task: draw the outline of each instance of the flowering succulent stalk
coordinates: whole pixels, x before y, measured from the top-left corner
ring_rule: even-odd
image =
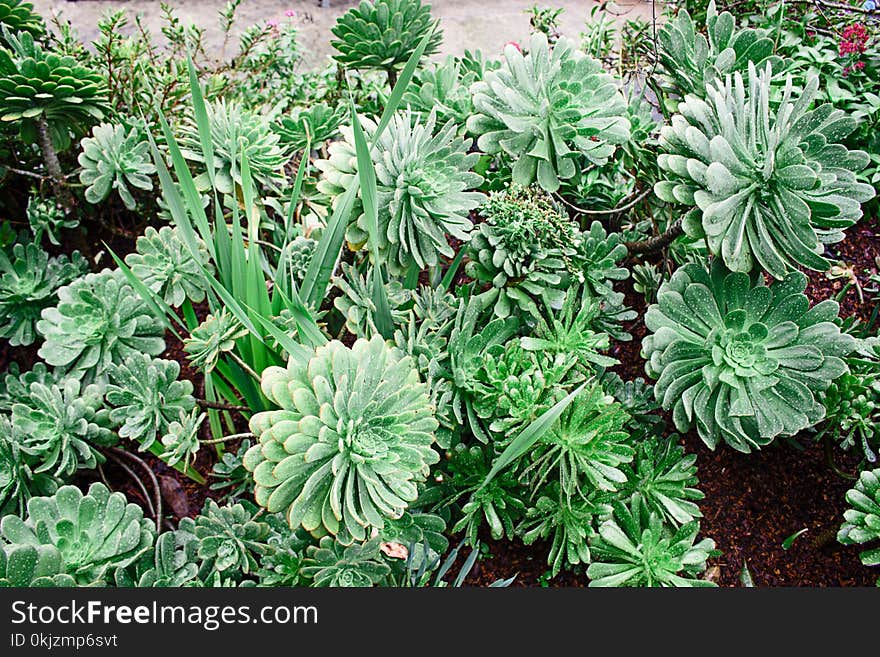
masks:
[[[42,310],[42,318],[37,324],[37,329],[46,339],[38,353],[49,365],[65,367],[92,380],[103,377],[112,362],[120,362],[130,355],[142,353],[156,356],[165,350],[164,329],[158,318],[154,317],[134,290],[128,285],[120,271],[106,269],[98,273],[91,273],[58,290],[59,305]]]
[[[819,422],[826,413],[819,396],[831,382],[848,370],[842,358],[852,351],[856,342],[836,326],[838,303],[828,299],[811,308],[805,294],[806,276],[797,271],[768,287],[743,273],[728,271],[717,259],[708,273],[701,265],[689,264],[677,270],[658,292],[658,303],[648,308],[645,321],[651,335],[644,337],[642,350],[648,375],[658,378],[654,393],[665,409],[672,409],[675,426],[683,432],[695,425],[702,440],[713,450],[720,439],[744,453],[768,444],[778,435],[792,435]]]
[[[707,99],[687,95],[672,123],[661,130],[661,152],[657,162],[668,178],[655,184],[655,194],[666,202],[695,206],[682,220],[686,234],[704,239],[711,253],[722,258],[726,266],[733,271],[748,272],[758,265],[779,280],[798,265],[823,272],[830,265],[822,256],[825,244],[843,240],[843,231],[862,216],[861,204],[874,197],[872,186],[858,182],[855,175],[869,163],[868,155],[838,143],[858,126],[855,118],[827,103],[810,110],[820,83],[816,75],[808,76],[804,90],[795,100],[792,80],[787,78],[780,101],[771,105],[771,68],[759,72],[751,63],[746,80],[739,72],[707,88]]]
[[[256,413],[249,424],[260,441],[247,452],[243,465],[254,475],[256,501],[271,512],[284,511],[291,527],[301,526],[317,536],[331,534],[346,542],[366,539],[373,528],[382,529],[385,518],[397,518],[418,495],[417,482],[425,480],[429,466],[440,458],[432,448],[436,424],[425,387],[409,359],[378,336],[370,340],[358,339],[350,349],[336,340],[317,348],[307,362],[291,358],[286,368],[270,367],[263,371],[262,389],[267,398],[282,409]]]
[[[550,49],[546,35],[540,32],[532,35],[527,54],[511,43],[506,46],[500,69],[485,72],[483,80],[475,82],[471,88],[475,112],[467,121],[468,132],[480,135],[477,143],[481,151],[490,154],[504,153],[513,159],[513,182],[527,186],[535,181],[548,192],[556,192],[562,179],[572,179],[583,161],[601,166],[613,154],[615,147],[628,139],[630,126],[626,116],[626,103],[614,80],[595,59],[577,50],[563,37]]]
[[[68,284],[87,270],[87,264],[76,250],[69,258],[64,255],[51,258],[37,243],[19,244],[14,245],[11,260],[5,251],[0,250],[0,338],[7,338],[12,346],[32,344],[36,338],[36,325],[42,310],[56,303],[58,288]]]

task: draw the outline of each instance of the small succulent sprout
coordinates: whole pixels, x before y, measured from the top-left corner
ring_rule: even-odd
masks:
[[[343,263],[341,265],[342,275],[334,279],[334,284],[342,293],[334,299],[334,306],[341,313],[345,320],[346,329],[355,336],[368,338],[379,333],[374,320],[376,309],[373,299],[373,277],[376,271],[376,267],[368,267],[365,275],[360,274],[356,267]],[[407,319],[407,312],[402,309],[410,300],[411,294],[398,280],[392,279],[385,284],[387,298],[391,313],[391,317],[395,324],[402,324]]]
[[[590,587],[708,587],[717,586],[712,582],[698,577],[706,568],[706,561],[715,549],[714,541],[706,539],[696,542],[700,524],[691,522],[675,529],[665,526],[658,515],[645,511],[640,496],[634,495],[629,505],[619,502],[615,502],[613,516],[602,524],[592,545],[593,561],[587,570]]]
[[[188,415],[181,410],[177,419],[170,422],[167,426],[166,432],[161,438],[163,450],[159,457],[172,467],[182,463],[183,469],[188,469],[192,463],[200,447],[199,433],[203,422],[207,415],[194,408]]]
[[[190,337],[184,340],[184,350],[191,364],[206,374],[213,370],[222,354],[232,351],[235,347],[235,341],[247,335],[248,331],[235,317],[222,308],[217,314],[207,316],[205,320],[191,332]]]
[[[119,437],[128,438],[139,444],[139,450],[148,450],[158,437],[164,435],[168,431],[170,423],[175,422],[181,414],[192,410],[195,406],[192,383],[187,380],[178,380],[181,366],[176,361],[153,358],[145,354],[133,354],[119,364],[111,364],[108,370],[109,382],[106,388],[107,403],[111,406],[110,419],[119,429]]]
[[[87,272],[87,263],[76,250],[69,258],[65,255],[50,258],[38,243],[18,244],[14,245],[11,259],[5,251],[0,250],[0,337],[8,339],[11,346],[31,345],[37,337],[36,324],[43,309],[55,305],[57,301],[57,290]]]
[[[271,512],[284,512],[291,527],[301,526],[317,536],[330,534],[347,543],[365,540],[373,529],[381,530],[386,518],[397,519],[418,496],[417,483],[426,480],[430,466],[440,459],[432,447],[437,426],[429,400],[427,386],[421,382],[411,360],[378,336],[370,340],[358,339],[350,349],[336,340],[317,348],[308,360],[290,359],[286,368],[270,367],[263,371],[261,388],[268,399],[282,409],[257,413],[251,418],[250,427],[259,440],[246,454],[244,466],[254,474],[256,502]]]
[[[21,32],[15,35],[7,31],[4,37],[10,49],[0,49],[0,117],[3,121],[19,124],[20,135],[25,142],[36,143],[39,138],[38,122],[43,119],[47,122],[52,143],[61,152],[71,146],[71,134],[82,134],[91,123],[102,118],[108,110],[106,84],[101,74],[82,65],[72,56],[45,52],[29,32]]]
[[[790,436],[819,422],[826,415],[820,396],[832,381],[849,370],[842,359],[855,348],[855,339],[839,330],[837,323],[838,303],[829,299],[810,308],[805,291],[808,278],[798,271],[768,286],[744,273],[729,271],[716,259],[710,272],[696,263],[682,267],[659,289],[658,303],[649,307],[644,321],[650,333],[641,344],[648,375],[656,378],[655,395],[666,410],[672,410],[676,427],[683,432],[695,426],[702,440],[713,450],[721,439],[739,451],[748,452],[768,444],[778,435]]]
[[[63,572],[75,579],[77,585],[101,585],[109,582],[116,568],[124,568],[134,563],[152,548],[155,537],[153,524],[143,517],[143,511],[138,505],[127,502],[125,495],[119,492],[111,493],[103,483],[93,483],[85,494],[74,486],[62,486],[53,496],[32,498],[28,503],[28,513],[24,519],[13,515],[5,516],[0,523],[0,534],[6,546],[33,546],[39,550],[46,546],[55,547],[60,554]]]
[[[103,387],[95,384],[83,386],[78,378],[71,376],[56,384],[47,385],[37,382],[31,383],[26,399],[13,404],[11,417],[18,436],[18,443],[22,452],[30,456],[34,474],[46,472],[59,477],[72,475],[79,469],[95,469],[99,460],[98,448],[116,443],[116,436],[109,428],[109,412],[103,406]]]
[[[203,272],[213,273],[213,267],[209,261],[209,255],[203,241],[196,236],[196,244],[198,259],[194,258],[188,246],[184,242],[177,227],[164,226],[157,230],[149,225],[142,236],[138,237],[136,244],[136,252],[126,256],[125,261],[135,275],[151,290],[164,300],[166,304],[178,308],[187,300],[193,303],[203,302],[208,283]]]
[[[475,112],[467,121],[469,133],[480,135],[477,144],[481,151],[490,154],[504,154],[513,160],[512,181],[525,186],[535,182],[549,192],[558,191],[561,180],[573,178],[584,162],[601,165],[608,161],[617,146],[629,138],[630,125],[626,117],[627,105],[614,78],[607,73],[599,62],[574,48],[564,37],[551,49],[545,35],[541,32],[532,35],[527,54],[513,44],[506,45],[500,69],[485,72],[483,80],[474,83],[471,88]]]
[[[59,551],[54,545],[8,545],[0,547],[0,588],[13,587],[20,588],[71,587],[76,586],[76,580],[64,571],[64,564]]]
[[[661,200],[692,207],[681,223],[688,236],[705,240],[710,252],[721,258],[731,271],[748,272],[758,266],[779,280],[799,266],[824,272],[830,266],[823,256],[825,245],[843,240],[845,230],[862,216],[861,204],[874,197],[874,188],[857,180],[856,174],[867,166],[870,157],[864,151],[850,150],[839,142],[856,129],[857,121],[849,114],[826,103],[810,109],[818,94],[819,76],[809,75],[802,93],[796,92],[790,76],[786,81],[779,101],[774,98],[770,67],[760,71],[750,64],[746,78],[739,71],[707,88],[706,99],[686,95],[671,123],[661,129],[659,165],[668,178],[655,184],[654,191]]]
[[[67,368],[72,372],[78,372],[88,379],[94,380],[104,377],[111,363],[123,361],[128,356],[139,353],[158,355],[165,350],[164,327],[126,281],[120,270],[106,269],[98,273],[90,273],[59,289],[57,306],[44,309],[36,329],[46,338],[38,353],[50,365]]]
[[[846,500],[850,506],[844,513],[845,521],[841,527],[837,537],[839,542],[845,545],[863,544],[870,543],[874,545],[861,553],[861,562],[868,566],[880,566],[880,469],[863,471],[854,487],[846,493]],[[876,582],[880,587],[880,577]]]
[[[299,286],[302,283],[317,247],[318,241],[302,235],[298,235],[288,245],[287,254],[290,273]]]
[[[84,196],[89,203],[97,204],[103,201],[115,190],[128,210],[136,210],[137,203],[129,187],[151,192],[153,185],[150,176],[157,171],[151,160],[147,141],[141,138],[137,128],[126,129],[125,125],[104,123],[93,128],[91,137],[83,138],[81,142],[82,153],[77,157],[82,170],[79,175],[80,182],[86,186]]]
[[[252,480],[249,473],[243,464],[244,455],[253,444],[250,439],[244,439],[236,451],[225,451],[219,458],[212,468],[212,482],[209,488],[213,491],[221,491],[224,499],[231,499],[242,498],[249,492]]]
[[[275,190],[283,185],[285,179],[283,169],[290,157],[279,145],[280,137],[273,132],[270,120],[266,117],[232,102],[221,100],[206,104],[212,143],[214,169],[213,178],[217,191],[231,196],[237,186],[241,187],[241,162],[243,157],[247,158],[253,180],[269,190]],[[190,120],[183,126],[180,142],[181,152],[185,158],[204,166],[206,161],[196,120]],[[212,177],[206,170],[195,178],[196,185],[202,191],[210,189]]]
[[[338,134],[339,128],[347,115],[345,105],[341,103],[333,106],[323,103],[316,103],[310,106],[294,108],[289,115],[281,118],[275,129],[281,140],[282,145],[286,148],[295,151],[302,151],[307,145],[314,151]]]
[[[231,575],[242,573],[247,574],[255,570],[258,565],[257,558],[268,551],[267,539],[270,533],[269,525],[264,522],[255,520],[252,512],[242,504],[232,504],[221,507],[211,499],[207,499],[201,514],[194,518],[182,518],[178,529],[195,537],[198,541],[198,556],[201,561],[199,576],[204,582],[212,573]]]
[[[302,570],[303,575],[311,579],[314,587],[370,587],[380,584],[390,573],[390,567],[383,562],[380,550],[380,541],[378,537],[364,543],[345,546],[335,541],[330,537],[323,537],[318,545],[309,546]]]
[[[403,66],[415,51],[420,42],[429,31],[433,31],[423,55],[428,56],[438,51],[442,38],[442,32],[434,26],[434,21],[430,13],[430,5],[423,4],[421,0],[362,0],[359,5],[350,9],[339,18],[331,31],[336,38],[330,43],[337,52],[333,56],[335,60],[344,66],[357,69],[374,69],[393,71]]]
[[[447,235],[463,241],[468,240],[472,226],[468,214],[483,201],[483,195],[475,190],[484,179],[472,170],[480,155],[469,151],[471,140],[457,137],[455,124],[450,122],[437,129],[436,115],[432,113],[423,123],[417,115],[408,110],[396,114],[380,137],[373,151],[377,182],[377,204],[379,211],[378,252],[392,273],[404,273],[414,264],[420,269],[439,264],[441,256],[453,257],[454,252],[447,239]],[[368,243],[367,216],[362,215],[348,228],[347,239],[351,245],[360,246]]]
[[[35,473],[31,464],[33,458],[23,452],[19,443],[21,430],[10,423],[9,416],[0,414],[0,517],[10,513],[21,515],[25,513],[27,501],[33,496],[52,494],[57,490],[58,483],[56,478],[46,473]]]
[[[53,198],[44,199],[37,196],[31,196],[29,199],[26,214],[29,226],[33,235],[34,243],[40,244],[44,234],[52,245],[60,246],[60,230],[76,228],[79,224],[79,220],[74,215],[66,215]]]

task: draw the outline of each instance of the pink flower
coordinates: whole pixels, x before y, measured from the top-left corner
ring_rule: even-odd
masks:
[[[296,15],[296,11],[292,9],[289,9],[285,11],[285,16],[289,18],[294,18]]]
[[[277,19],[270,19],[266,21],[267,28],[268,27],[274,29],[278,27],[279,23]]]
[[[515,41],[510,41],[505,44],[505,46],[510,45],[514,47],[520,52],[522,52],[522,49],[519,43]]]

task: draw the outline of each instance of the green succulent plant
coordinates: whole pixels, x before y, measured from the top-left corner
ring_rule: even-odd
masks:
[[[196,303],[203,301],[208,284],[203,271],[213,274],[213,267],[210,263],[207,249],[202,240],[196,237],[198,260],[195,259],[176,228],[164,226],[157,230],[149,225],[142,236],[138,237],[136,245],[136,252],[126,256],[125,261],[135,275],[150,289],[158,295],[171,307],[179,307],[187,300]]]
[[[438,264],[441,254],[452,258],[454,251],[447,241],[447,235],[463,241],[468,240],[472,226],[468,213],[480,204],[484,195],[474,191],[484,180],[471,170],[479,158],[479,153],[468,153],[471,141],[457,137],[454,123],[450,122],[436,130],[436,114],[431,114],[423,123],[417,115],[408,110],[395,115],[379,139],[373,152],[377,183],[377,205],[379,212],[378,252],[392,273],[405,273],[413,262],[421,269]],[[347,234],[348,242],[358,247],[368,243],[367,217],[362,214],[359,219],[350,225]]]
[[[188,414],[180,411],[177,419],[169,422],[165,433],[161,438],[163,450],[159,457],[172,467],[181,464],[185,470],[190,467],[201,445],[199,437],[201,426],[207,416],[195,408]]]
[[[657,265],[650,263],[640,263],[634,265],[632,270],[633,284],[633,289],[644,296],[646,303],[651,304],[656,302],[657,298],[657,293],[664,280],[663,272],[658,269]]]
[[[589,230],[581,233],[578,243],[578,253],[574,260],[574,276],[587,285],[594,295],[602,299],[608,299],[613,303],[622,302],[623,297],[622,293],[615,293],[613,287],[614,281],[626,280],[630,272],[617,264],[627,257],[627,248],[622,242],[619,233],[608,233],[599,221],[593,221]]]
[[[234,499],[244,497],[250,490],[252,482],[250,475],[242,462],[247,451],[252,445],[252,440],[244,439],[236,451],[225,451],[212,467],[212,482],[209,488],[214,491],[223,491],[224,499]]]
[[[146,191],[150,191],[154,188],[150,176],[156,172],[149,153],[149,146],[146,140],[142,139],[136,128],[126,129],[125,125],[103,123],[93,128],[91,137],[83,138],[81,142],[82,153],[77,157],[82,170],[79,175],[80,182],[86,186],[84,196],[89,203],[96,204],[105,200],[115,189],[127,209],[134,211],[137,205],[129,186]]]
[[[438,557],[444,554],[449,548],[449,540],[444,534],[446,527],[446,522],[438,515],[431,513],[406,511],[400,518],[387,521],[379,534],[383,544],[392,543],[405,548],[416,558],[422,550],[426,550],[431,554],[420,557]],[[385,550],[384,544],[380,549]]]
[[[208,498],[200,514],[194,518],[184,518],[180,521],[179,530],[195,537],[198,541],[198,557],[201,562],[199,570],[199,578],[205,582],[212,573],[234,576],[238,573],[247,574],[257,569],[259,556],[265,554],[268,550],[267,540],[270,533],[269,524],[254,519],[254,513],[241,504],[232,504],[220,507],[214,500]]]
[[[735,71],[744,71],[750,63],[762,69],[769,63],[775,70],[781,68],[781,58],[774,54],[775,46],[774,39],[764,31],[750,28],[737,28],[734,16],[728,12],[717,13],[714,0],[709,3],[706,15],[706,36],[702,34],[686,9],[679,10],[674,17],[664,23],[657,33],[659,49],[659,62],[672,85],[680,95],[693,94],[701,97],[705,95],[707,87]]]
[[[428,32],[433,31],[423,55],[428,57],[438,51],[442,38],[442,31],[435,27],[430,12],[430,5],[423,4],[420,0],[364,0],[339,17],[331,30],[336,39],[330,43],[337,52],[333,56],[338,63],[356,69],[375,69],[393,71],[405,64]]]
[[[48,368],[45,363],[37,361],[30,370],[22,372],[20,366],[15,362],[10,363],[5,375],[0,377],[0,411],[11,412],[13,404],[21,402],[26,403],[30,400],[30,385],[35,382],[49,386],[58,384],[66,378],[66,374],[62,368]]]
[[[187,532],[169,531],[158,535],[151,555],[147,554],[136,566],[134,574],[129,569],[119,568],[115,574],[115,586],[120,587],[159,588],[176,588],[196,585],[199,570],[198,563],[198,540]]]
[[[67,368],[72,372],[78,372],[88,379],[103,378],[111,362],[120,362],[130,355],[140,353],[159,355],[165,348],[163,325],[143,303],[140,297],[125,280],[121,271],[106,269],[98,273],[87,274],[58,290],[59,305],[43,310],[36,327],[46,340],[37,353],[50,365]]]
[[[176,361],[153,358],[145,354],[133,354],[120,364],[113,363],[108,367],[109,383],[106,388],[106,399],[111,408],[110,419],[119,429],[119,437],[128,438],[139,444],[139,451],[148,450],[158,437],[167,431],[170,423],[176,421],[182,412],[188,412],[194,408],[193,385],[189,380],[178,380],[181,365]]]
[[[267,189],[275,191],[285,183],[283,168],[290,158],[280,144],[280,136],[273,132],[269,119],[234,102],[227,102],[222,99],[206,105],[213,151],[214,172],[213,176],[216,189],[223,194],[232,195],[236,186],[241,186],[241,162],[243,156],[247,158],[253,180]],[[185,158],[204,167],[205,161],[202,143],[195,120],[188,120],[181,129],[180,144],[181,152]],[[211,176],[205,170],[194,179],[199,190],[208,190],[211,186]]]
[[[290,272],[298,285],[302,283],[317,247],[318,241],[298,234],[288,245],[288,250],[287,255]]]
[[[639,494],[648,512],[655,513],[668,523],[679,526],[693,521],[703,516],[695,502],[704,498],[703,493],[694,487],[698,482],[696,475],[696,455],[691,454],[685,455],[683,448],[676,443],[678,436],[673,434],[667,438],[650,438],[639,442],[636,448],[634,461],[622,467],[627,477],[627,483],[622,490]]]
[[[535,189],[516,186],[502,192],[493,193],[481,209],[485,220],[477,226],[467,247],[470,260],[465,267],[466,274],[478,281],[492,286],[486,293],[488,303],[494,303],[493,312],[498,317],[508,317],[517,309],[538,317],[536,300],[545,297],[552,304],[561,303],[564,293],[563,284],[567,279],[569,261],[576,255],[580,237],[578,228],[567,216],[556,209],[548,196]]]
[[[379,333],[374,320],[376,309],[373,299],[373,279],[377,268],[368,267],[365,276],[355,267],[342,262],[341,266],[342,274],[334,280],[334,284],[342,293],[334,299],[334,306],[342,315],[345,320],[346,329],[355,336],[368,338]],[[398,280],[392,279],[385,284],[386,294],[392,319],[397,324],[403,323],[408,314],[403,308],[410,299],[411,295]]]
[[[32,546],[39,551],[48,546],[56,548],[59,553],[63,572],[75,579],[77,585],[100,585],[109,582],[115,570],[133,564],[153,547],[155,536],[153,526],[144,516],[140,507],[127,501],[122,492],[111,493],[103,483],[93,483],[85,494],[74,486],[62,486],[52,497],[36,497],[29,500],[27,517],[23,519],[13,515],[5,516],[0,523],[0,535],[6,545],[4,551],[11,547]]]
[[[346,546],[334,541],[332,537],[324,536],[318,545],[309,546],[302,570],[303,575],[311,579],[314,587],[371,587],[381,583],[390,574],[390,567],[382,561],[379,538],[375,538],[365,543]]]
[[[276,132],[280,137],[281,143],[287,150],[302,151],[308,144],[313,151],[338,134],[339,127],[345,119],[347,115],[344,104],[330,105],[326,103],[316,103],[307,107],[298,107],[293,109],[290,114],[281,118],[276,127]]]
[[[591,587],[714,587],[715,583],[696,577],[706,569],[706,561],[715,549],[714,540],[704,539],[695,543],[700,528],[697,522],[688,523],[674,530],[665,526],[658,515],[646,512],[637,494],[628,505],[621,502],[614,503],[614,516],[602,524],[592,545],[593,561],[587,570]]]
[[[57,488],[57,480],[52,476],[45,473],[35,473],[30,463],[32,459],[20,448],[20,430],[12,425],[8,416],[0,414],[0,517],[9,513],[24,515],[27,501],[35,495],[46,495],[54,493]]]
[[[60,553],[53,545],[13,545],[11,546],[0,546],[0,588],[13,587],[43,588],[50,587],[73,587],[77,584],[73,577],[63,572],[64,567]]]
[[[515,183],[526,185],[536,182],[548,192],[555,192],[560,186],[560,180],[573,178],[583,163],[603,165],[614,152],[615,146],[628,140],[630,127],[626,115],[626,103],[614,80],[595,59],[577,50],[563,37],[551,49],[543,32],[532,35],[526,54],[512,44],[506,45],[500,69],[485,72],[483,80],[475,82],[471,88],[475,112],[466,123],[470,133],[480,135],[477,143],[480,150],[489,154],[503,153],[513,159],[512,177]]]
[[[681,220],[685,232],[691,237],[705,239],[708,249],[734,271],[749,272],[757,265],[779,280],[798,265],[823,272],[830,266],[822,256],[825,244],[843,240],[843,231],[862,216],[861,204],[874,197],[872,186],[858,182],[856,176],[870,161],[866,152],[851,150],[839,142],[857,127],[856,120],[828,103],[809,109],[818,93],[819,78],[809,75],[804,89],[797,97],[791,79],[787,79],[780,100],[772,103],[771,68],[759,72],[750,63],[747,79],[738,72],[707,89],[707,99],[687,95],[671,124],[661,129],[661,152],[657,162],[667,178],[655,184],[654,191],[664,201],[693,207]]]
[[[94,469],[102,458],[96,449],[101,446],[113,445],[117,438],[109,428],[109,412],[103,406],[103,388],[95,384],[85,386],[75,377],[69,377],[55,385],[46,385],[36,382],[30,384],[27,398],[12,405],[12,422],[16,430],[21,451],[30,456],[34,473],[50,472],[54,476],[71,476],[79,469]]]
[[[0,121],[19,124],[21,138],[28,143],[38,142],[38,123],[45,119],[54,147],[61,152],[71,146],[71,133],[82,134],[91,123],[102,118],[108,109],[106,85],[101,74],[82,65],[74,57],[45,52],[29,32],[21,32],[14,36],[6,30],[4,34],[10,49],[0,48]]]
[[[26,212],[29,226],[34,237],[34,243],[40,244],[44,234],[53,245],[60,246],[60,238],[59,231],[64,228],[70,229],[75,228],[79,225],[79,220],[74,216],[65,214],[53,198],[44,199],[37,196],[30,196]]]
[[[672,409],[675,426],[685,432],[694,424],[702,440],[713,450],[721,439],[743,453],[767,445],[778,435],[792,435],[819,422],[826,415],[820,396],[832,381],[848,370],[843,358],[855,348],[855,341],[835,324],[839,305],[830,299],[810,307],[805,292],[807,277],[796,271],[769,286],[744,273],[729,272],[717,259],[708,273],[701,265],[691,264],[678,269],[659,291],[657,304],[650,306],[644,320],[650,333],[641,344],[648,375],[658,379],[654,394],[666,410]]]
[[[880,446],[880,364],[875,361],[867,361],[873,364],[867,368],[854,364],[851,372],[843,375],[830,384],[823,397],[823,404],[826,410],[826,419],[817,435],[817,440],[827,435],[847,451],[856,445],[869,463],[877,460],[877,451]]]
[[[286,525],[283,531],[273,533],[268,540],[270,551],[260,559],[260,567],[256,574],[259,580],[259,586],[293,586],[302,585],[302,570],[305,548],[310,542],[307,532],[291,531]]]
[[[593,493],[588,496],[568,500],[556,483],[548,487],[547,494],[539,497],[533,506],[529,508],[520,529],[525,544],[530,545],[539,540],[551,540],[547,563],[551,568],[551,577],[555,577],[563,568],[591,563],[590,540],[596,536],[595,525],[599,519],[610,514],[612,508],[601,496]]]
[[[606,370],[598,378],[603,389],[616,400],[631,417],[630,429],[635,432],[642,432],[646,435],[654,435],[661,432],[665,427],[663,419],[654,412],[661,406],[655,399],[653,386],[647,384],[643,378],[639,377],[625,382],[617,373]],[[658,426],[661,431],[653,432]]]
[[[65,255],[50,258],[38,243],[14,244],[11,259],[4,250],[0,250],[0,338],[8,339],[11,346],[30,345],[36,340],[36,325],[42,310],[57,303],[57,290],[82,275],[87,269],[87,263],[76,250],[69,258]]]
[[[40,15],[35,12],[32,3],[19,0],[0,0],[0,29],[7,29],[10,33],[27,32],[37,38],[45,33],[45,25]],[[0,43],[5,43],[4,39],[0,36]]]
[[[468,67],[459,59],[449,56],[444,61],[418,71],[404,95],[402,103],[426,119],[433,111],[441,125],[453,120],[458,127],[460,132],[465,127],[468,117],[474,112],[473,101],[470,91],[472,84],[481,78],[482,70],[476,71]]]
[[[234,349],[236,340],[247,335],[248,331],[235,317],[222,308],[217,314],[207,316],[205,320],[197,327],[193,329],[189,337],[184,339],[184,350],[191,364],[203,372],[208,373],[214,369],[221,355]]]
[[[848,491],[846,495],[846,500],[850,506],[844,513],[845,520],[837,536],[839,542],[845,545],[875,543],[875,546],[865,550],[860,555],[863,564],[869,566],[880,566],[880,544],[876,544],[880,539],[880,470],[862,472],[854,488]],[[880,577],[876,583],[880,587]]]
[[[365,540],[371,528],[382,529],[385,518],[398,518],[418,494],[416,483],[425,479],[430,465],[440,459],[432,447],[437,426],[425,386],[409,359],[378,336],[370,340],[358,339],[350,349],[336,340],[317,348],[307,362],[291,358],[286,368],[270,367],[263,371],[262,389],[267,398],[282,409],[257,413],[250,420],[251,429],[260,441],[247,452],[243,465],[254,474],[256,501],[271,512],[285,511],[290,527],[301,526],[316,535],[335,534],[339,540]]]

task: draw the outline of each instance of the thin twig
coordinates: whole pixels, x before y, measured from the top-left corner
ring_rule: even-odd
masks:
[[[200,407],[210,409],[231,411],[238,412],[248,412],[252,409],[245,405],[236,405],[196,398],[196,401]]]
[[[257,382],[261,381],[260,375],[236,354],[232,351],[227,352],[232,359],[247,373],[253,377]]]
[[[142,479],[128,466],[118,457],[111,453],[105,455],[112,460],[130,476],[141,490],[148,508],[149,513],[153,516],[158,526],[159,522],[156,516],[156,512],[153,503]]]
[[[649,188],[640,193],[623,205],[607,210],[590,210],[578,207],[558,194],[556,196],[565,204],[574,210],[581,214],[590,215],[611,215],[620,213],[632,208],[647,197],[652,191],[652,187]]]
[[[252,438],[256,437],[253,433],[249,432],[243,432],[245,433],[231,434],[233,435],[224,436],[220,438],[203,440],[199,442],[204,445],[208,445],[228,442],[241,439],[248,438]]]
[[[41,174],[25,170],[15,168],[10,166],[6,166],[5,169],[10,172],[19,175],[33,178],[38,179],[42,181],[48,179],[48,176]]]
[[[132,461],[140,465],[143,470],[147,473],[154,487],[155,494],[156,514],[156,521],[157,531],[160,531],[162,515],[162,502],[161,489],[157,479],[151,468],[144,460],[132,453],[115,447],[108,448],[115,453],[122,455],[128,458]]]
[[[626,242],[625,244],[630,254],[639,253],[648,253],[657,251],[663,249],[678,237],[684,233],[683,229],[681,219],[677,219],[670,225],[664,233],[644,240],[633,242]]]

